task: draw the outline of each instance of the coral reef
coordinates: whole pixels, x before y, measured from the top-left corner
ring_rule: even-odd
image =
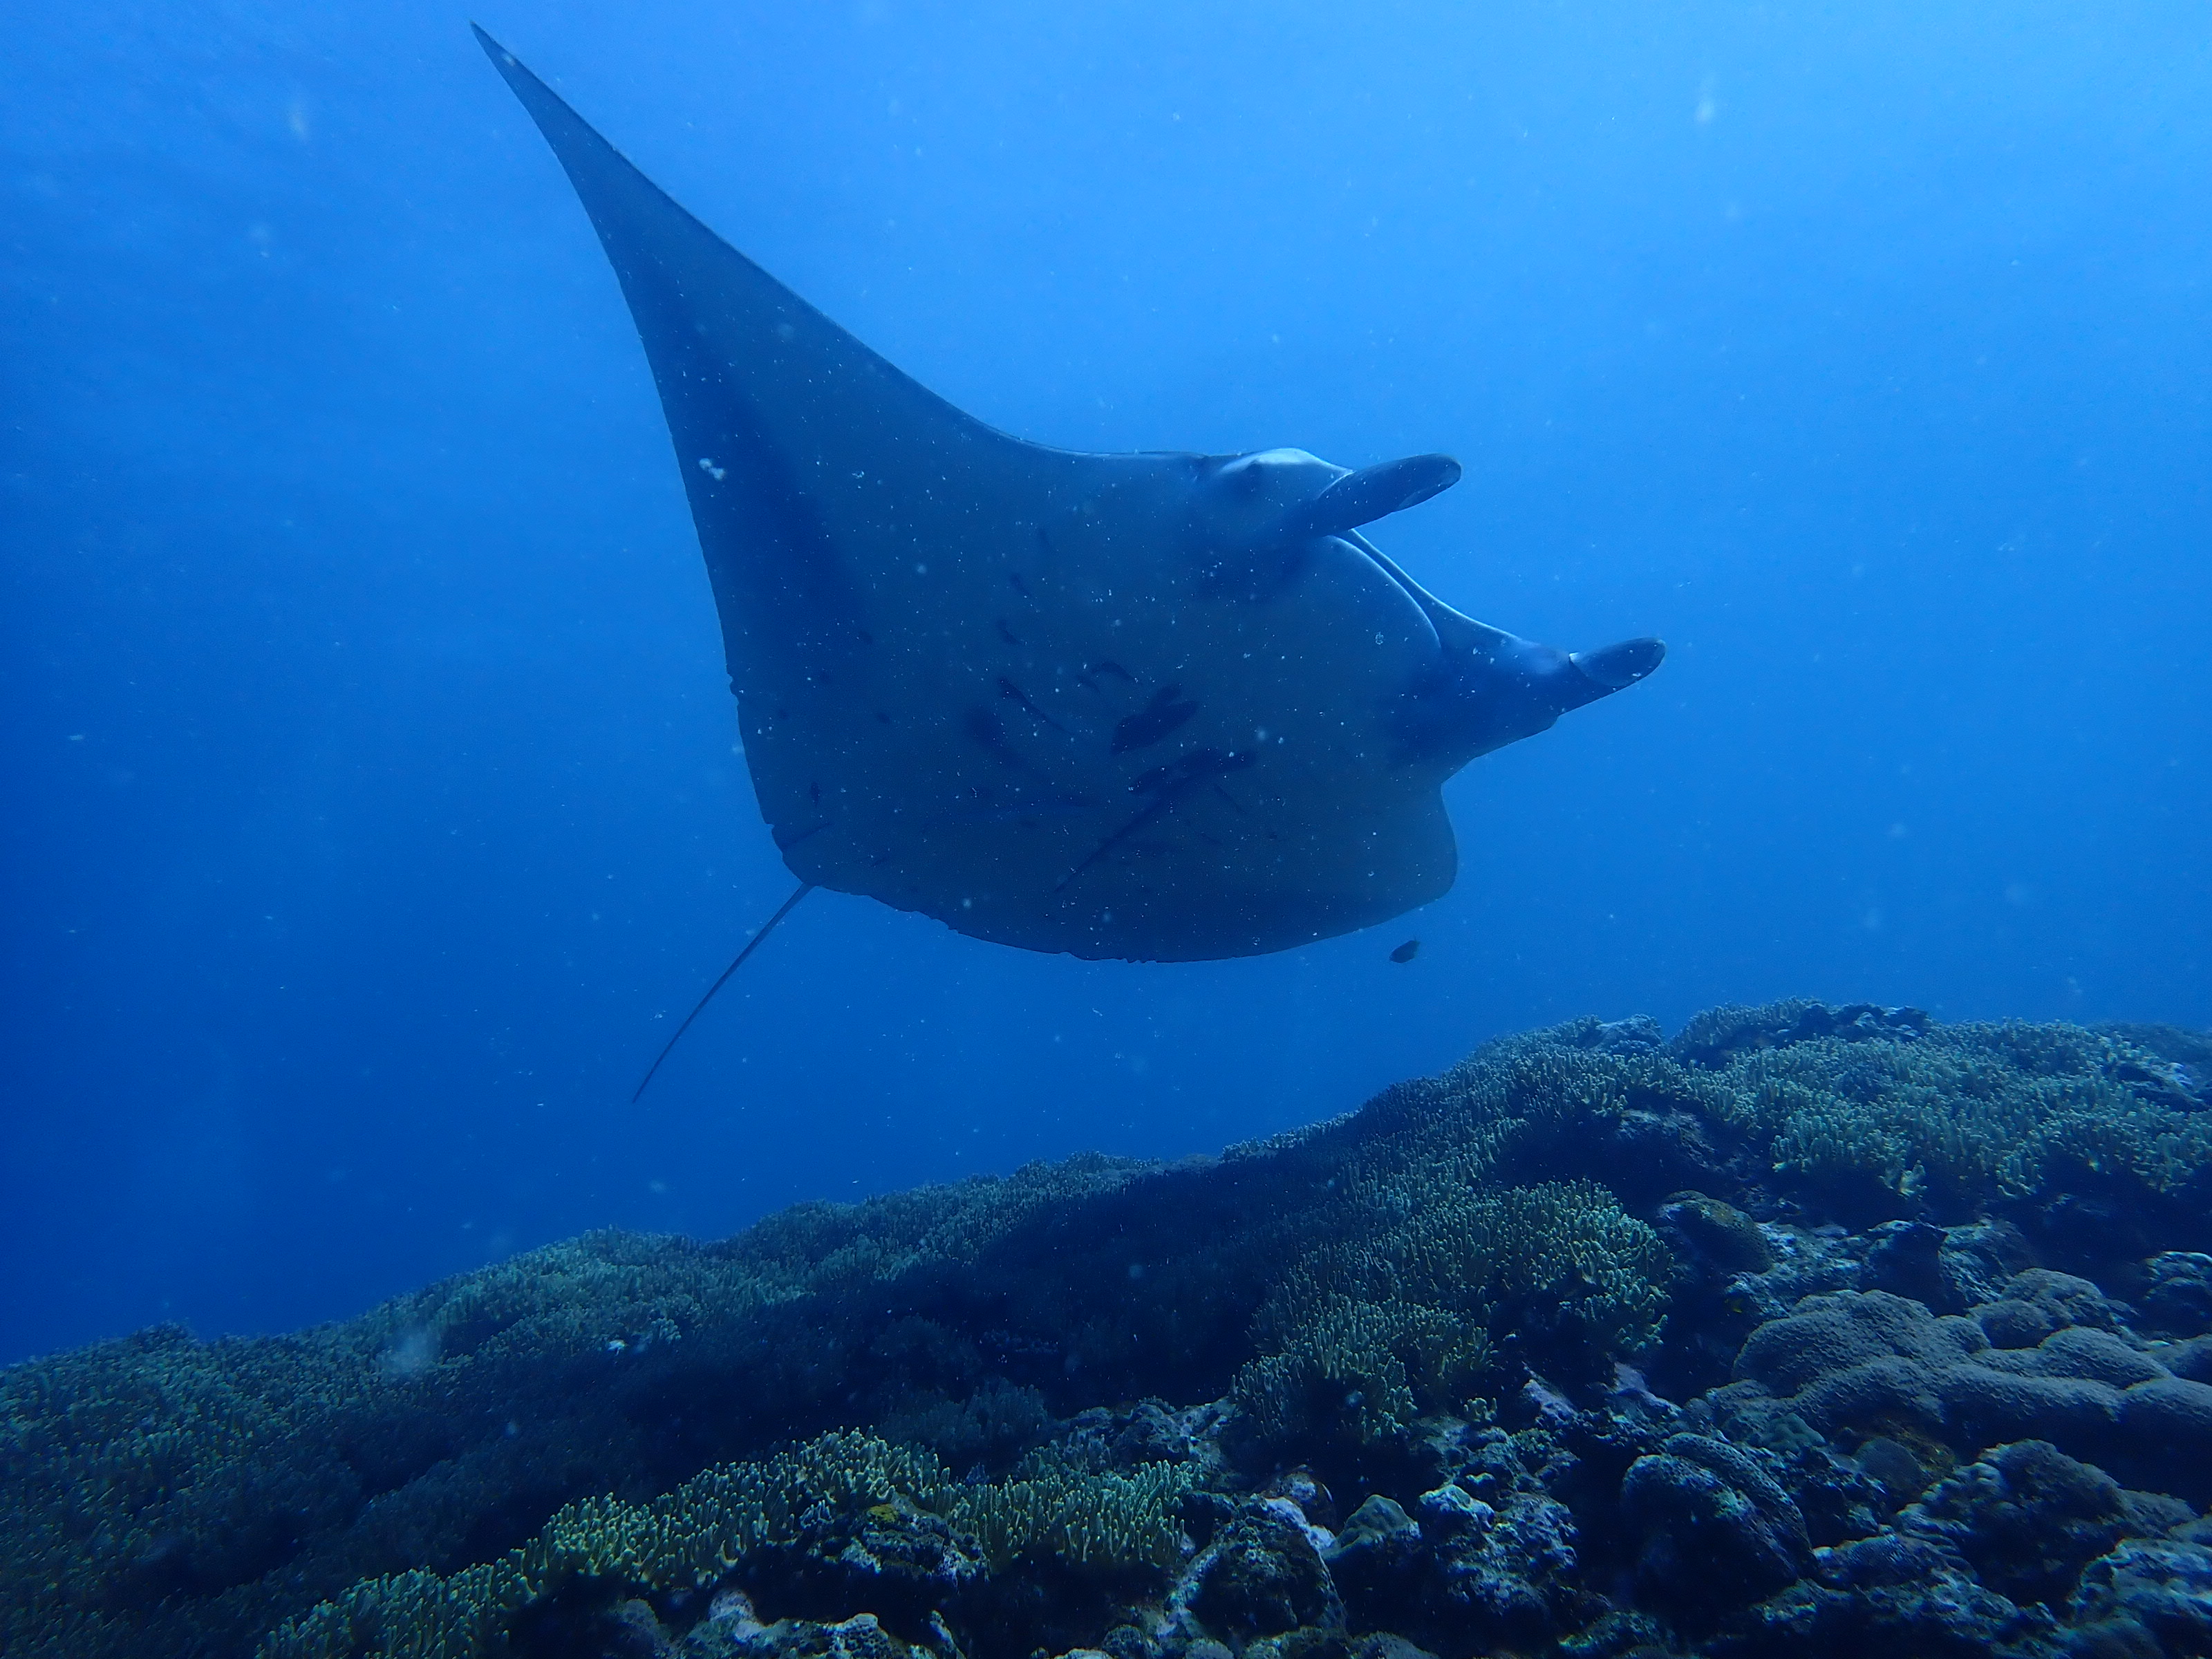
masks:
[[[1466,1659],[1498,1651],[1576,1659],[2212,1654],[2212,1038],[2163,1028],[1940,1024],[1915,1011],[1800,1002],[1708,1011],[1671,1040],[1650,1019],[1587,1020],[1502,1041],[1329,1124],[1171,1167],[1092,1158],[848,1206],[805,1205],[719,1243],[597,1233],[428,1288],[346,1324],[276,1339],[203,1341],[167,1328],[0,1371],[0,1650],[27,1659],[115,1659],[146,1652],[243,1659]]]

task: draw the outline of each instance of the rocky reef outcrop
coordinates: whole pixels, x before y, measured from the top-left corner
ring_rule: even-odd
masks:
[[[204,1341],[167,1328],[0,1371],[0,1650],[33,1659],[178,1655],[263,1659],[1463,1659],[1498,1653],[1578,1659],[1812,1659],[1862,1654],[2064,1659],[2212,1653],[2212,1041],[2164,1028],[1939,1024],[1914,1011],[1796,1002],[1708,1012],[1670,1039],[1650,1020],[1583,1021],[1487,1045],[1443,1077],[1398,1086],[1347,1117],[1208,1159],[1164,1166],[1093,1158],[848,1206],[801,1206],[721,1243],[595,1234],[436,1285],[346,1324],[283,1338]]]

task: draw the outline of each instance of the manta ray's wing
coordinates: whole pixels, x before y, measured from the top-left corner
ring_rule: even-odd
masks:
[[[1210,958],[1275,950],[1383,920],[1448,889],[1456,857],[1438,786],[1467,757],[1422,724],[1420,699],[1451,694],[1453,668],[1426,597],[1355,543],[1351,527],[1441,489],[1458,470],[1431,457],[1347,476],[1293,451],[1239,459],[1073,454],[1019,441],[976,422],[909,380],[720,240],[647,179],[524,66],[478,33],[568,173],[623,284],[660,393],[719,608],[746,757],[765,818],[800,879],[929,914],[968,933],[1033,949],[1153,959]],[[1267,493],[1286,477],[1304,499],[1279,513]]]

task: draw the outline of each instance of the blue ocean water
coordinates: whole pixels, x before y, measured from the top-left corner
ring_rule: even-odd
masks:
[[[1310,449],[1347,465],[1444,449],[1468,465],[1461,487],[1376,533],[1419,580],[1485,621],[1574,647],[1656,632],[1673,651],[1656,678],[1469,769],[1448,790],[1464,863],[1451,895],[1400,924],[1268,958],[1168,968],[1024,955],[855,899],[817,894],[722,997],[638,1106],[629,1088],[690,1001],[790,888],[745,779],[710,600],[653,390],[616,283],[565,179],[452,9],[418,4],[90,5],[18,16],[0,76],[6,230],[4,532],[6,1042],[0,1358],[176,1318],[210,1334],[332,1318],[430,1278],[598,1224],[721,1234],[795,1199],[849,1196],[1092,1148],[1176,1156],[1339,1112],[1506,1029],[1799,994],[1921,1004],[1942,1016],[2212,1022],[2208,533],[2212,28],[2179,7],[1066,5],[507,6],[481,19],[687,206],[912,374],[997,427],[1071,448]]]

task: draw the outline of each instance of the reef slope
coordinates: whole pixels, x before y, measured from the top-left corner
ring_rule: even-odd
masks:
[[[1443,1077],[1397,1086],[1344,1119],[1172,1166],[1091,1158],[846,1206],[800,1206],[722,1243],[597,1233],[442,1283],[347,1323],[279,1338],[208,1341],[166,1328],[0,1370],[0,1651],[32,1659],[137,1655],[476,1659],[477,1655],[1008,1659],[1096,1650],[1117,1659],[1470,1659],[1474,1654],[2052,1656],[2212,1654],[2212,1040],[2166,1028],[1937,1024],[1914,1011],[1799,1003],[1709,1011],[1670,1040],[1650,1020],[1583,1021],[1489,1044]]]

